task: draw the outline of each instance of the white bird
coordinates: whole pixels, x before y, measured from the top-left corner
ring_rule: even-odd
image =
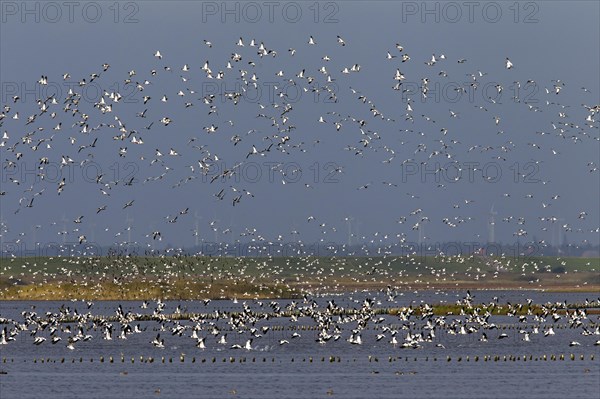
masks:
[[[161,340],[160,335],[161,334],[157,334],[156,338],[152,341],[150,342],[157,348],[163,348],[165,347],[164,343],[164,339]]]
[[[555,333],[552,327],[551,327],[543,333],[545,337],[555,335]]]

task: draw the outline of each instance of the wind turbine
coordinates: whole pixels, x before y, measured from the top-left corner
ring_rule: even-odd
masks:
[[[67,244],[66,243],[66,237],[67,233],[66,224],[68,220],[68,218],[67,220],[64,212],[63,213],[61,221],[63,226],[63,232],[62,230],[63,236],[63,245]]]
[[[133,222],[134,221],[132,217],[130,217],[129,213],[127,213],[126,222],[128,227],[127,228],[128,232],[127,239],[127,244],[129,245],[131,242],[131,226]]]
[[[352,244],[352,223],[354,220],[354,218],[350,216],[348,217],[346,217],[345,220],[347,224],[348,231],[348,235],[347,244],[349,248]]]
[[[153,254],[154,254],[155,248],[155,241],[157,240],[152,239],[150,240],[151,244],[151,249]],[[151,223],[150,226],[150,232],[154,232],[155,231],[154,227],[154,223]]]
[[[424,226],[424,222],[422,222],[419,224],[418,231],[418,240],[419,248],[421,248],[421,246],[425,238]]]
[[[90,223],[90,228],[91,234],[90,236],[92,243],[95,243],[95,231],[96,223]]]
[[[37,246],[36,243],[36,231],[37,229],[35,225],[31,227],[33,243],[33,249],[35,250]]]
[[[488,243],[491,244],[495,243],[495,217],[498,213],[494,211],[494,205],[492,205],[489,215],[488,234]]]
[[[557,241],[556,246],[558,254],[559,256],[562,252],[562,237],[563,229],[562,222],[566,219],[562,218],[557,218],[556,220],[558,224],[557,225]]]
[[[362,226],[362,222],[358,219],[354,221],[356,221],[355,228],[355,237],[356,237],[358,241],[357,244],[360,244],[360,241],[364,238],[360,236],[360,227]]]
[[[214,214],[214,220],[213,218],[214,224],[213,228],[214,236],[214,243],[217,244],[218,244],[219,240],[218,235],[218,222],[220,222],[220,220],[216,218],[216,211]]]
[[[199,220],[203,220],[201,216],[198,216],[198,212],[196,211],[194,212],[195,224],[195,247],[198,247],[199,245],[199,238],[200,240],[199,233]]]
[[[0,252],[4,250],[4,240],[5,234],[9,231],[4,219],[0,217]]]

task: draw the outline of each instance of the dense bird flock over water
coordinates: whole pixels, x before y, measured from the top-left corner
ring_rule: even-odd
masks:
[[[20,220],[36,215],[53,217],[49,223],[35,224],[29,232],[23,224],[2,224],[2,237],[18,246],[37,235],[62,239],[57,256],[20,259],[15,255],[3,265],[3,291],[12,298],[23,292],[37,299],[80,295],[80,299],[106,296],[127,299],[130,292],[146,298],[185,297],[279,297],[292,295],[294,284],[305,284],[302,289],[322,288],[339,289],[359,283],[396,286],[407,278],[414,284],[501,281],[503,272],[516,272],[522,282],[537,286],[555,266],[564,268],[551,277],[569,279],[565,272],[586,271],[582,281],[569,281],[580,288],[592,282],[599,265],[596,258],[570,268],[566,258],[540,259],[510,256],[505,253],[449,255],[440,250],[428,260],[409,244],[414,233],[426,244],[425,225],[452,235],[479,219],[473,210],[478,198],[452,195],[452,183],[442,179],[433,188],[450,201],[439,201],[437,209],[448,209],[445,218],[432,218],[417,188],[407,193],[401,181],[382,177],[407,165],[432,169],[437,177],[462,169],[470,156],[508,167],[525,154],[533,166],[559,159],[568,146],[598,146],[598,105],[588,87],[573,87],[561,79],[539,82],[519,71],[519,61],[503,56],[497,60],[498,77],[478,69],[477,61],[439,52],[423,60],[412,57],[409,43],[392,43],[379,58],[390,74],[367,78],[381,83],[398,101],[393,111],[356,77],[370,74],[344,38],[312,37],[294,48],[271,48],[267,42],[246,37],[229,44],[204,41],[203,60],[178,63],[170,58],[169,49],[158,49],[139,65],[116,71],[108,61],[86,76],[41,76],[36,84],[47,95],[30,102],[15,95],[1,111],[3,170],[2,209]],[[197,199],[252,213],[253,205],[267,201],[273,186],[285,191],[293,183],[299,194],[310,196],[319,189],[313,183],[293,181],[303,165],[289,169],[290,163],[336,153],[348,166],[333,163],[327,171],[329,179],[347,175],[355,165],[371,173],[351,189],[356,195],[384,188],[401,201],[402,214],[392,214],[398,229],[358,234],[352,214],[332,225],[318,209],[310,210],[299,225],[275,235],[263,234],[258,226],[230,226],[204,213]],[[494,202],[497,210],[514,199],[533,204],[536,211],[524,216],[491,212],[490,231],[499,223],[511,227],[514,240],[553,235],[557,231],[583,237],[573,245],[589,245],[588,237],[600,231],[589,219],[597,213],[592,209],[564,209],[560,191],[552,181],[541,179],[535,193],[526,185],[510,187]],[[61,317],[74,317],[79,325],[68,334],[70,345],[87,337],[88,328],[99,328],[106,339],[114,336],[108,322],[63,310],[64,314],[40,316],[24,313],[25,322],[3,330],[3,343],[10,342],[20,330],[59,329]],[[191,254],[180,245],[162,245],[201,236],[200,219],[222,254],[239,244],[251,243],[255,256],[207,257],[202,253]],[[441,112],[439,102],[427,103],[436,84],[464,79],[467,75],[468,86],[455,88],[456,94],[477,93],[474,103]],[[320,310],[307,300],[287,310],[314,319],[322,333],[320,342],[339,336],[331,326],[331,315],[339,310],[333,303]],[[241,174],[248,162],[268,161],[273,182],[268,190],[254,190]],[[597,184],[598,159],[572,159],[572,173],[586,184]],[[360,344],[360,328],[373,319],[372,303],[368,302],[340,320],[359,323],[347,342]],[[160,215],[147,214],[149,224],[132,225],[129,213],[164,195]],[[98,256],[92,234],[103,221],[102,232],[112,238],[116,256]],[[232,327],[251,325],[258,320],[255,313],[245,310],[234,316],[215,313],[216,319],[228,317]],[[536,130],[516,133],[510,119],[519,115],[540,125]],[[82,183],[65,171],[94,165],[98,172]],[[117,313],[124,334],[135,333],[133,313]],[[348,228],[348,243],[369,244],[373,248],[326,244]],[[134,163],[134,173],[111,173],[108,167],[113,161]],[[328,257],[314,256],[305,248],[312,233]],[[458,121],[483,120],[477,135],[464,132]],[[419,345],[427,336],[399,338],[389,332],[396,345]],[[247,100],[265,82],[269,82],[273,96]],[[488,326],[484,308],[472,316],[477,331]],[[68,83],[69,89],[63,99],[48,93],[58,83]],[[218,60],[211,54],[217,46],[231,47],[230,56]],[[177,194],[202,183],[198,198]],[[587,316],[578,311],[560,317],[577,322]],[[532,87],[539,91],[540,101],[534,102],[524,91]],[[540,238],[530,241],[530,248],[545,248],[549,243]],[[86,90],[91,86],[103,88],[92,102]],[[190,126],[189,117],[201,114],[202,126]],[[563,103],[565,93],[582,100],[577,104]],[[291,98],[291,88],[305,96],[301,102]],[[161,328],[168,322],[184,332],[188,328],[166,318]],[[35,179],[21,172],[35,164]],[[275,302],[269,314],[276,317],[281,311]],[[485,182],[495,177],[475,169]],[[282,248],[290,243],[297,245],[286,255]],[[428,315],[433,326],[445,320]],[[527,177],[524,170],[515,172],[519,181]],[[205,329],[207,320],[199,317],[197,325]],[[161,318],[159,301],[154,317]],[[547,316],[558,310],[544,307]],[[124,220],[127,227],[108,221]],[[323,50],[322,41],[334,44]],[[459,172],[454,182],[467,177]],[[351,55],[358,60],[344,64]],[[153,343],[162,346],[160,335]],[[411,312],[399,316],[410,320]]]
[[[535,304],[531,298],[521,304],[501,303],[496,296],[488,303],[477,304],[470,291],[446,309],[454,309],[446,314],[436,314],[436,305],[423,303],[401,307],[385,307],[396,302],[400,293],[389,287],[376,294],[357,295],[345,306],[338,305],[335,299],[325,299],[304,295],[301,299],[288,301],[284,304],[276,300],[220,303],[219,307],[209,308],[210,298],[202,302],[206,312],[187,313],[184,304],[178,304],[173,313],[167,313],[163,301],[144,301],[134,310],[125,310],[120,303],[112,315],[93,314],[94,301],[62,306],[56,311],[39,314],[34,309],[22,311],[20,320],[1,318],[0,322],[4,325],[0,339],[0,344],[6,345],[19,340],[29,340],[34,345],[66,345],[66,349],[73,350],[93,340],[126,340],[136,334],[145,334],[149,346],[164,348],[182,337],[191,340],[198,349],[212,348],[254,350],[269,350],[269,345],[273,346],[273,332],[280,329],[275,343],[280,346],[291,344],[305,335],[321,346],[338,341],[353,345],[385,345],[400,349],[417,349],[430,346],[445,349],[443,337],[453,336],[465,338],[453,341],[452,345],[462,345],[474,337],[483,344],[491,340],[517,339],[525,345],[532,340],[543,340],[561,334],[572,336],[575,330],[580,338],[563,344],[570,347],[600,345],[600,325],[597,311],[587,314],[600,308],[600,298],[579,304],[563,302]],[[513,319],[508,330],[505,323],[496,324],[501,315]],[[219,310],[230,306],[235,310]],[[86,311],[77,311],[83,306]]]

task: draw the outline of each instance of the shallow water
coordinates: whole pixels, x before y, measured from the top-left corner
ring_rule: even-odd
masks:
[[[346,341],[356,323],[345,324],[339,341],[331,340],[322,345],[315,342],[318,332],[311,328],[316,324],[310,318],[301,318],[295,323],[284,317],[258,321],[255,327],[272,326],[261,338],[254,338],[251,351],[230,349],[231,344],[244,344],[251,334],[231,331],[225,320],[215,322],[223,333],[227,332],[227,345],[219,345],[207,325],[198,335],[206,337],[206,349],[195,348],[195,340],[190,338],[192,322],[180,322],[189,327],[180,337],[159,329],[158,322],[140,322],[143,332],[128,335],[126,340],[118,339],[120,325],[115,322],[114,340],[103,340],[101,328],[88,332],[95,337],[87,342],[76,342],[74,351],[66,349],[67,333],[57,332],[63,339],[54,345],[48,340],[37,347],[27,331],[21,332],[15,341],[0,346],[1,356],[0,370],[7,373],[0,375],[0,398],[114,398],[119,397],[220,398],[224,397],[299,398],[341,397],[346,398],[480,398],[484,397],[573,398],[596,397],[600,387],[600,346],[594,346],[600,335],[582,336],[582,328],[570,328],[564,319],[539,325],[539,334],[531,334],[531,342],[523,342],[519,329],[532,330],[533,321],[519,323],[515,317],[495,316],[490,320],[501,328],[487,331],[489,342],[480,342],[481,332],[463,335],[452,335],[442,328],[436,329],[432,342],[424,342],[419,349],[401,349],[390,344],[390,332],[378,342],[375,336],[384,332],[384,325],[398,329],[397,338],[401,343],[408,332],[412,334],[423,332],[424,321],[414,316],[409,324],[393,316],[386,316],[380,324],[371,323],[362,333],[363,345],[353,345]],[[530,297],[537,303],[565,301],[575,303],[598,298],[595,293],[559,294],[525,291],[474,291],[475,303],[488,302],[496,295],[501,303],[519,303]],[[33,309],[40,315],[47,311],[56,312],[62,304],[86,313],[87,305],[81,302],[2,302],[0,306],[0,317],[21,319],[20,312]],[[464,296],[463,292],[425,292],[399,295],[394,302],[387,302],[384,295],[378,295],[382,306],[405,306],[422,301],[436,303],[443,301],[454,302]],[[242,310],[242,301],[212,301],[206,306],[201,302],[172,302],[166,303],[165,312],[172,312],[178,305],[190,312],[211,312],[215,310]],[[95,302],[90,310],[93,314],[114,315],[118,302]],[[334,297],[340,306],[358,306],[353,300],[361,301],[368,294],[357,293]],[[139,313],[151,313],[154,304],[140,310],[140,302],[122,302],[123,309]],[[165,340],[165,349],[155,348],[150,342],[159,332]],[[585,323],[592,332],[599,321],[597,315],[590,315]],[[543,333],[551,325],[555,331],[555,336],[544,337]],[[248,300],[248,305],[258,311],[259,305]],[[579,341],[581,346],[569,347],[570,341]],[[447,322],[461,317],[448,315]],[[508,338],[498,339],[500,333],[508,334]],[[289,340],[289,344],[279,345],[281,339]],[[331,298],[323,297],[317,302],[324,303]],[[294,331],[302,336],[292,338]],[[290,301],[278,301],[282,306]],[[166,322],[165,329],[174,324]]]
[[[8,374],[2,376],[2,398],[91,398],[144,397],[189,398],[255,397],[268,398],[314,398],[333,396],[347,398],[396,398],[400,397],[421,398],[506,398],[523,397],[538,398],[590,398],[597,394],[599,374],[597,362],[462,362],[403,361],[371,363],[365,361],[334,363],[292,363],[284,358],[272,363],[223,363],[123,364],[40,364],[15,367]]]
[[[357,306],[357,301],[362,302],[366,297],[373,298],[380,302],[377,306],[382,307],[417,306],[424,303],[447,303],[452,304],[465,297],[466,291],[459,290],[453,291],[432,290],[399,292],[394,301],[389,301],[384,292],[356,292],[323,296],[315,299],[321,305],[326,305],[328,300],[334,299],[337,304],[344,307]],[[500,304],[511,303],[523,303],[530,299],[537,304],[565,302],[572,304],[577,303],[584,303],[586,299],[598,301],[600,297],[600,293],[590,292],[559,293],[542,291],[518,290],[485,290],[471,292],[474,303],[488,303],[497,297]],[[89,311],[85,301],[0,301],[0,317],[15,318],[24,310],[31,310],[34,305],[38,315],[50,310],[54,312],[62,305],[75,309],[82,313]],[[178,305],[184,312],[196,312],[203,313],[212,312],[218,309],[222,311],[241,311],[243,300],[239,300],[237,304],[230,300],[213,300],[207,305],[200,301],[175,301],[165,301],[164,313],[173,313]],[[120,303],[124,310],[142,314],[151,314],[153,304],[148,305],[148,309],[140,309],[141,301],[96,301],[90,310],[95,314],[112,315]],[[249,299],[246,303],[253,311],[261,308],[253,301]],[[282,299],[277,301],[282,307],[289,304],[292,300]],[[262,300],[263,304],[268,304],[272,300]]]

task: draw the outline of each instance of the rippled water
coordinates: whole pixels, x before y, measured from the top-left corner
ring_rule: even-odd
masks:
[[[76,342],[74,351],[66,348],[66,333],[59,333],[64,339],[53,346],[49,340],[36,347],[27,331],[20,333],[15,341],[0,347],[1,355],[0,398],[107,398],[130,397],[203,398],[317,398],[324,397],[363,398],[522,398],[597,398],[600,391],[600,346],[594,346],[600,335],[581,336],[582,328],[569,328],[564,319],[539,326],[540,334],[531,334],[531,342],[523,342],[519,329],[531,329],[531,322],[519,324],[514,317],[494,316],[492,321],[501,328],[487,331],[489,342],[479,342],[481,334],[451,335],[444,329],[436,330],[435,338],[418,349],[401,349],[389,343],[390,334],[377,342],[376,337],[386,325],[398,329],[398,341],[402,342],[407,333],[422,332],[424,323],[413,317],[414,324],[403,323],[395,316],[387,316],[380,324],[370,323],[362,335],[363,345],[352,345],[346,341],[355,323],[346,325],[339,340],[321,345],[315,342],[314,321],[303,317],[294,323],[282,318],[262,321],[256,326],[270,325],[271,329],[264,336],[254,339],[251,351],[229,349],[232,343],[244,344],[250,334],[230,331],[224,319],[216,323],[227,334],[227,345],[220,345],[208,330],[198,334],[206,337],[206,349],[197,348],[188,328],[180,338],[160,329],[157,322],[141,322],[142,333],[128,335],[126,340],[118,339],[119,329],[117,322],[113,341],[103,341],[101,329],[88,331],[95,337],[87,342]],[[576,303],[598,298],[595,293],[559,294],[525,291],[474,292],[476,303],[486,302],[497,296],[500,302],[519,303],[530,297],[535,303],[560,302]],[[437,303],[443,301],[454,302],[464,296],[463,292],[425,292],[405,293],[390,304],[380,295],[381,306],[405,306],[422,302]],[[2,302],[0,306],[0,317],[20,319],[20,312],[33,309],[40,315],[47,311],[56,312],[63,302]],[[216,310],[242,310],[242,302],[212,301],[207,307],[201,302],[168,302],[164,312],[172,312],[178,306],[190,312],[210,312]],[[114,315],[117,302],[96,302],[90,310],[95,314]],[[352,300],[361,300],[366,294],[357,293],[334,297],[340,306],[358,306]],[[137,313],[151,313],[153,304],[147,309],[139,309],[140,302],[123,302],[123,308]],[[159,332],[165,340],[165,349],[155,348],[150,342]],[[66,302],[65,306],[87,312],[87,306],[82,302]],[[592,330],[598,321],[598,315],[590,315],[587,323]],[[544,337],[543,331],[552,325],[557,335]],[[579,341],[581,346],[569,347],[570,341]],[[248,300],[251,307],[259,310],[259,305]],[[290,344],[278,345],[281,339],[289,340]],[[508,338],[498,339],[500,333],[508,334]],[[325,303],[329,298],[320,298],[319,302]],[[448,321],[461,316],[447,316]],[[294,331],[302,336],[292,338]],[[277,301],[283,305],[289,301]]]

